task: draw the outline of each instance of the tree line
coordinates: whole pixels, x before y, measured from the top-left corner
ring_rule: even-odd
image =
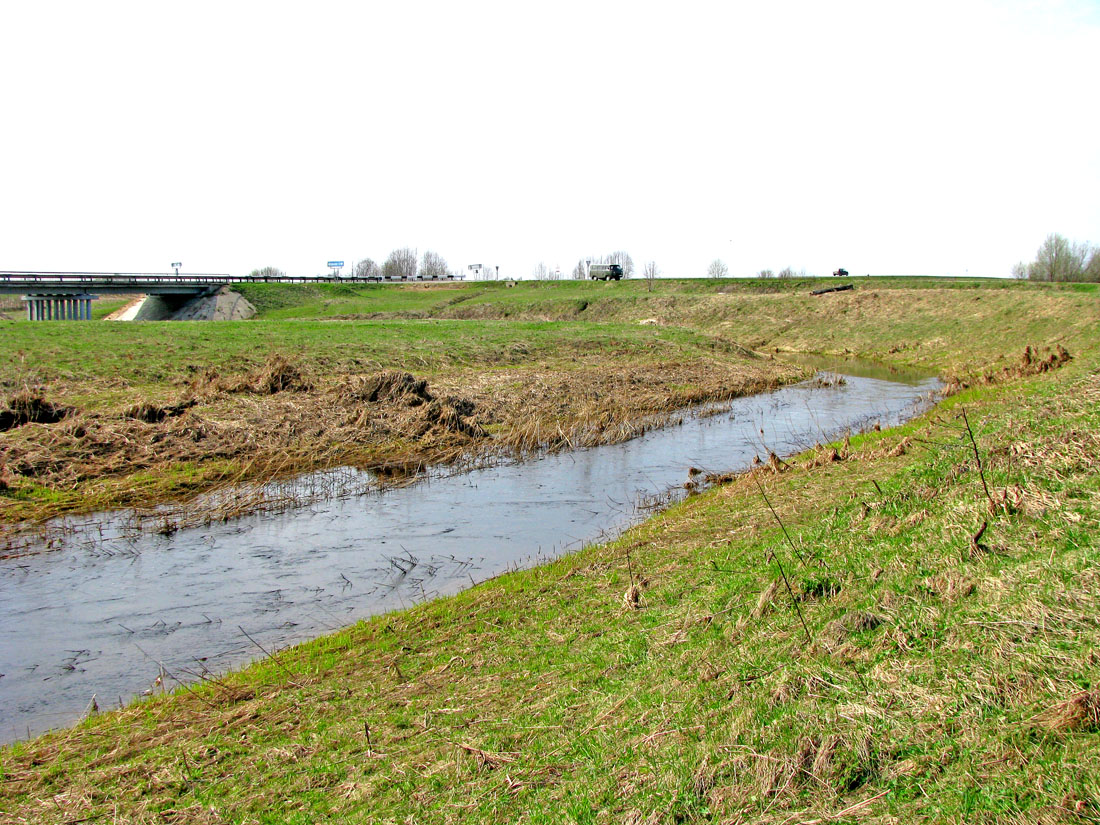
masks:
[[[1013,278],[1041,281],[1100,282],[1100,247],[1085,243],[1072,242],[1059,234],[1049,234],[1038,249],[1034,260],[1029,263],[1019,262],[1012,269]],[[414,249],[404,247],[393,250],[381,265],[369,258],[355,262],[351,274],[360,278],[415,279],[418,275],[428,280],[459,276],[450,270],[445,258],[430,249],[419,256]],[[572,279],[582,280],[587,279],[590,265],[603,264],[619,264],[623,269],[623,276],[629,278],[635,275],[635,266],[632,258],[626,251],[618,250],[607,254],[579,259],[571,274]],[[806,270],[797,272],[789,266],[776,273],[769,269],[760,270],[756,276],[761,279],[807,277]],[[560,270],[551,268],[541,261],[531,273],[536,280],[556,280],[562,277]],[[724,278],[729,276],[728,266],[720,259],[710,262],[706,275],[711,278]],[[272,266],[253,269],[249,276],[259,278],[285,276],[285,271]],[[641,275],[650,282],[659,275],[656,263],[648,262]],[[484,271],[493,272],[490,267]]]
[[[429,250],[419,257],[416,250],[406,247],[392,251],[385,261],[380,265],[370,258],[361,259],[351,267],[351,274],[358,278],[380,278],[412,280],[418,275],[424,279],[443,279],[449,276],[457,277],[457,273],[451,271],[445,259],[437,253]],[[249,273],[250,277],[262,278],[285,276],[285,271],[272,266],[267,266],[253,270]]]
[[[1100,248],[1086,243],[1075,243],[1056,233],[1051,233],[1043,242],[1037,251],[1035,259],[1029,263],[1019,262],[1011,269],[1014,278],[1042,281],[1083,282],[1100,282]]]

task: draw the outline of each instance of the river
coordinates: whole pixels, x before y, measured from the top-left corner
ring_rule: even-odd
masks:
[[[653,430],[625,443],[561,453],[460,473],[439,472],[411,485],[164,535],[124,531],[128,513],[98,515],[92,541],[87,531],[73,533],[59,548],[0,562],[0,741],[13,741],[77,721],[94,697],[102,709],[154,690],[159,676],[166,687],[243,665],[270,650],[338,629],[360,619],[454,592],[511,569],[527,567],[615,535],[682,493],[690,467],[716,473],[747,468],[755,456],[786,455],[872,425],[891,426],[931,406],[939,381],[918,376],[883,375],[837,363],[847,373],[842,382],[807,382],[735,401],[707,414],[684,413],[683,424]]]

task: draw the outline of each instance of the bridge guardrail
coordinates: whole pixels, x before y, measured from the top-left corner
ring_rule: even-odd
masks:
[[[368,277],[353,276],[241,276],[208,274],[178,275],[171,273],[112,273],[66,272],[0,271],[0,283],[9,286],[24,286],[33,287],[56,286],[60,287],[101,285],[114,287],[168,284],[199,287],[221,285],[233,283],[370,283],[393,279],[384,279],[381,275]],[[464,280],[464,276],[460,274],[441,278],[421,278],[401,279],[397,282],[420,282]]]

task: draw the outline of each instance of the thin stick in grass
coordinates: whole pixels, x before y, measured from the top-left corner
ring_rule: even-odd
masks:
[[[805,561],[790,537],[783,522],[765,494],[763,487],[755,472],[751,474],[760,492],[762,497],[779,526],[792,550],[802,565],[806,566]]]
[[[792,589],[778,553],[773,550],[771,554],[776,563],[785,586],[805,632],[808,643],[812,643],[812,636]],[[787,540],[797,556],[798,552],[786,531],[781,521],[765,495],[761,483],[754,472],[753,477],[767,505],[779,523]]]
[[[293,674],[287,669],[273,652],[269,652],[245,630],[242,626],[238,625],[238,629],[288,676],[289,682],[293,687],[301,689],[303,686],[294,680]]]
[[[969,423],[965,408],[960,411],[960,416],[963,420],[977,465],[984,490],[990,505],[991,511],[996,507],[993,497],[990,492],[984,473],[984,469],[974,435],[971,427]]]

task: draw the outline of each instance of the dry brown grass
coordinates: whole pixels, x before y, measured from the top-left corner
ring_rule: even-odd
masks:
[[[373,469],[390,478],[414,474],[427,466],[622,441],[667,422],[686,405],[725,400],[771,388],[797,375],[792,368],[767,361],[729,361],[610,365],[596,358],[567,369],[517,368],[487,372],[468,371],[429,381],[403,371],[383,370],[375,373],[318,375],[278,355],[249,373],[222,375],[210,367],[187,377],[175,399],[147,399],[110,411],[87,411],[50,404],[39,394],[24,394],[12,401],[12,416],[20,416],[0,446],[0,480],[14,488],[28,483],[67,494],[31,509],[13,498],[0,499],[0,518],[46,517],[81,508],[82,491],[90,491],[87,507],[147,505],[247,483],[252,487],[233,497],[232,512],[207,513],[217,518],[276,503],[253,494],[257,486],[313,470],[344,466]],[[182,478],[174,471],[181,466],[195,468]],[[169,484],[151,484],[149,479],[168,478]]]
[[[1040,348],[1027,345],[1017,363],[1005,366],[997,370],[991,370],[975,375],[961,376],[951,376],[946,383],[945,394],[950,395],[972,386],[991,385],[1036,375],[1063,367],[1072,360],[1072,356],[1062,345],[1056,345],[1053,349],[1049,347]]]

